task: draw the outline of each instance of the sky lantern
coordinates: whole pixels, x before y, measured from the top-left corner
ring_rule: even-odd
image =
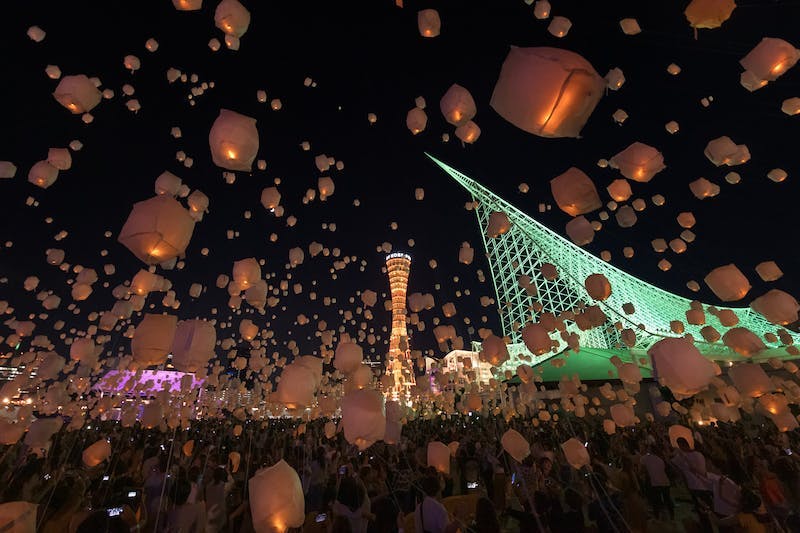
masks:
[[[340,342],[336,347],[333,364],[335,368],[345,374],[350,374],[356,370],[361,366],[363,359],[363,349],[355,343],[351,342]]]
[[[729,19],[736,6],[735,0],[692,0],[683,12],[689,22],[691,27],[696,29],[712,29],[720,27],[723,23]]]
[[[448,123],[457,127],[465,124],[475,117],[477,110],[475,102],[469,91],[465,88],[457,84],[453,84],[442,97],[440,101],[440,109],[445,118]]]
[[[766,347],[759,337],[748,329],[741,327],[735,327],[728,330],[722,337],[723,343],[737,353],[745,357],[751,357],[763,351]]]
[[[628,200],[633,195],[632,190],[628,181],[624,179],[615,179],[606,189],[610,197],[617,202],[623,202]]]
[[[768,282],[775,281],[783,276],[783,272],[774,261],[765,261],[757,265],[755,269],[762,280]]]
[[[612,294],[612,289],[609,280],[602,274],[596,273],[588,276],[585,280],[584,285],[589,296],[593,299],[599,301],[605,300]]]
[[[82,456],[82,460],[85,465],[90,468],[96,467],[98,465],[109,458],[112,452],[110,443],[104,438],[102,438],[83,450]]]
[[[179,11],[193,11],[198,10],[202,8],[202,0],[172,0],[174,7]]]
[[[763,369],[759,363],[747,363],[735,365],[729,369],[728,374],[736,388],[742,396],[752,398],[757,398],[774,390],[775,386]]]
[[[191,239],[195,222],[179,202],[169,196],[157,196],[147,200],[135,203],[118,237],[118,241],[131,251],[137,258],[148,264],[156,264],[165,262],[183,255]]]
[[[407,113],[406,122],[407,128],[415,135],[425,130],[428,121],[427,115],[423,109],[419,107],[414,107]]]
[[[565,456],[568,463],[577,470],[581,469],[582,467],[590,465],[591,461],[588,451],[584,443],[574,437],[561,444],[561,448]]]
[[[518,432],[513,429],[509,429],[501,436],[501,443],[505,451],[514,458],[517,462],[522,463],[522,461],[530,455],[530,446],[526,439]]]
[[[620,20],[619,24],[624,34],[629,35],[636,35],[641,33],[641,28],[638,22],[635,18],[627,18]]]
[[[486,231],[487,236],[491,238],[495,238],[508,232],[511,227],[511,223],[506,213],[499,211],[495,211],[490,214]]]
[[[479,356],[481,360],[489,363],[493,366],[499,366],[509,359],[509,353],[504,339],[493,334],[491,334],[482,340]]]
[[[592,242],[595,231],[592,225],[585,216],[581,215],[569,221],[566,225],[565,232],[572,242],[579,246],[584,246]]]
[[[168,171],[164,171],[156,180],[154,186],[155,194],[160,195],[166,195],[174,197],[177,196],[181,188],[182,182],[181,178]]]
[[[199,190],[196,190],[191,192],[187,199],[187,204],[189,208],[189,215],[197,222],[202,221],[204,214],[208,212],[209,200],[208,196]]]
[[[610,408],[610,413],[615,424],[620,427],[626,427],[635,425],[636,421],[636,418],[632,407],[626,404],[618,403],[612,405]]]
[[[259,138],[255,119],[227,109],[221,109],[219,114],[212,126],[209,133],[209,142],[213,163],[222,168],[233,171],[243,171],[250,172],[259,148]]]
[[[749,150],[745,144],[738,145],[727,136],[724,136],[711,140],[707,145],[704,152],[705,156],[717,167],[722,165],[731,166],[742,164],[750,160],[750,155]]]
[[[257,283],[261,278],[261,268],[258,261],[254,258],[247,258],[237,261],[235,261],[233,266],[232,273],[233,281],[244,289]]]
[[[59,170],[55,167],[46,161],[39,161],[32,166],[28,174],[28,181],[33,184],[44,189],[48,188],[58,179]]]
[[[648,182],[659,172],[665,168],[663,156],[657,149],[639,142],[635,142],[622,151],[613,156],[609,161],[611,168],[619,169],[620,173],[627,178],[639,182]]]
[[[662,386],[668,387],[676,397],[686,398],[704,390],[715,376],[715,369],[713,364],[701,354],[693,344],[683,338],[665,338],[652,345],[648,351],[654,366],[654,372]]]
[[[214,19],[216,27],[223,31],[225,34],[232,35],[238,38],[242,37],[246,32],[249,26],[251,17],[249,11],[237,0],[222,0],[217,6],[215,12]]]
[[[436,9],[426,9],[418,12],[417,17],[418,27],[420,35],[427,38],[432,38],[440,35],[441,25],[440,15]]]
[[[737,301],[745,297],[751,287],[750,283],[741,271],[733,264],[728,264],[714,269],[705,276],[704,281],[719,299],[725,302]]]
[[[479,138],[481,131],[478,125],[471,120],[470,120],[456,128],[455,133],[456,137],[460,139],[463,143],[468,144],[474,143]]]
[[[45,448],[54,434],[58,432],[62,427],[64,423],[63,419],[59,416],[50,418],[38,418],[32,422],[24,439],[24,443],[32,449]]]
[[[86,75],[78,75],[64,76],[60,81],[53,94],[54,98],[63,106],[69,110],[72,114],[82,114],[90,111],[99,104],[102,98],[102,94]]]
[[[534,5],[534,14],[535,18],[541,20],[549,18],[551,10],[551,3],[547,0],[537,0]]]
[[[589,176],[576,167],[571,167],[566,171],[550,181],[551,192],[560,209],[573,217],[593,211],[603,206],[594,184]]]
[[[795,298],[791,295],[783,291],[777,289],[773,289],[751,302],[750,307],[764,317],[765,319],[774,324],[785,325],[792,323],[798,320],[798,310],[800,310],[800,306]]]
[[[434,467],[439,472],[449,475],[450,473],[450,448],[445,444],[438,441],[429,442],[427,446],[427,465],[430,467]]]
[[[556,37],[561,38],[565,37],[571,28],[573,23],[567,17],[561,16],[554,16],[549,24],[547,29],[550,34]]]
[[[302,526],[305,520],[305,501],[301,481],[296,471],[282,459],[274,465],[268,468],[261,468],[248,482],[248,488],[253,528],[256,533],[283,533],[292,528],[298,528]]]
[[[309,407],[313,404],[317,386],[317,382],[312,370],[303,364],[293,363],[283,368],[276,392],[276,400],[284,404],[289,409],[296,409]]]
[[[177,326],[177,317],[173,315],[166,315],[146,313],[143,318],[136,327],[131,344],[133,359],[144,366],[162,365],[166,360],[172,346]]]
[[[265,209],[270,210],[274,210],[280,203],[281,195],[277,188],[273,186],[274,187],[263,188],[261,195],[261,203]]]
[[[250,319],[243,319],[240,323],[239,327],[239,331],[243,339],[247,341],[251,341],[257,336],[259,329],[257,325],[253,323]]]
[[[526,48],[512,47],[504,62],[490,101],[491,107],[503,118],[523,130],[542,137],[577,137],[603,94],[606,82],[583,57],[570,51],[554,48],[542,47]]]
[[[739,62],[749,75],[746,79],[751,79],[759,81],[752,88],[744,84],[746,88],[752,91],[764,86],[768,81],[774,81],[795,65],[800,57],[800,50],[796,49],[793,45],[782,39],[766,37],[760,41],[758,45],[743,58]]]
[[[214,325],[208,321],[197,319],[180,321],[177,326],[172,346],[172,362],[176,369],[183,372],[197,372],[206,367],[209,361],[215,355],[216,333]]]
[[[375,442],[382,439],[385,433],[386,421],[383,395],[372,389],[359,389],[347,393],[341,402],[342,417],[341,424],[343,425],[345,438],[350,443],[355,445],[362,451],[370,446]]]

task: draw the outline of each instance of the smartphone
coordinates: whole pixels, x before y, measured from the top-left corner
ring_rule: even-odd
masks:
[[[347,472],[347,467],[346,465],[342,465],[339,469],[339,475],[345,475]]]
[[[43,476],[44,480],[48,480],[51,479],[51,475],[48,473]]]
[[[474,489],[478,488],[478,482],[467,482],[467,489]]]
[[[315,522],[319,523],[324,522],[327,518],[327,514],[325,513],[321,513],[317,515],[315,519]]]
[[[109,481],[110,477],[109,475],[105,475],[102,477],[102,481]]]
[[[114,508],[109,508],[107,509],[107,513],[109,517],[113,517],[121,515],[123,511],[123,507],[112,507]]]
[[[785,451],[786,455],[792,455],[793,453],[793,451],[789,448],[787,448],[783,451]]]
[[[516,484],[516,473],[512,473],[512,477],[511,480],[512,484]]]
[[[129,491],[127,495],[128,498],[136,498],[137,496],[137,492],[135,491]]]

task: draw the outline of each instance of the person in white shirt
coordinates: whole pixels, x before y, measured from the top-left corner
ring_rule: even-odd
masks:
[[[449,517],[447,511],[441,503],[436,499],[440,491],[440,486],[439,481],[436,477],[428,476],[423,479],[421,483],[421,487],[424,493],[424,498],[417,506],[415,510],[415,531],[418,533],[443,533],[449,524]]]
[[[648,498],[655,514],[658,518],[662,509],[666,509],[669,513],[670,519],[674,519],[675,506],[670,494],[671,484],[669,478],[666,473],[666,465],[662,458],[656,454],[654,446],[648,446],[647,453],[641,456],[640,462],[647,472],[648,490]]]

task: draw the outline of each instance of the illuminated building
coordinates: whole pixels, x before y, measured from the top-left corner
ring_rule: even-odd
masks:
[[[394,382],[392,387],[384,392],[393,399],[408,398],[410,388],[415,385],[415,380],[413,368],[411,361],[406,320],[406,295],[411,263],[411,257],[403,253],[391,253],[386,258],[386,264],[391,294],[392,324],[386,366],[386,372],[393,376]]]

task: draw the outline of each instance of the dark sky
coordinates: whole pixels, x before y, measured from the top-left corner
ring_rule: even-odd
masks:
[[[636,226],[625,230],[607,222],[589,249],[611,251],[615,265],[665,289],[693,298],[684,285],[719,265],[735,262],[754,285],[744,304],[768,289],[752,269],[761,261],[776,260],[786,275],[773,285],[798,295],[800,261],[794,249],[800,156],[797,146],[800,119],[780,112],[782,100],[800,95],[799,68],[752,94],[739,85],[739,60],[766,35],[798,42],[799,2],[743,2],[720,30],[701,30],[697,41],[682,12],[687,2],[586,2],[553,0],[553,13],[569,17],[574,24],[566,39],[555,39],[522,1],[406,1],[404,10],[388,0],[364,2],[243,2],[253,15],[239,51],[209,51],[208,40],[223,37],[212,21],[215,3],[207,0],[201,12],[178,13],[167,0],[138,3],[84,2],[16,2],[6,7],[0,50],[2,119],[0,158],[18,164],[17,178],[0,182],[4,209],[0,224],[0,243],[11,240],[14,247],[0,249],[0,270],[9,279],[0,292],[16,309],[17,318],[42,311],[34,295],[21,290],[26,275],[39,275],[42,289],[53,290],[64,298],[61,312],[40,323],[38,333],[47,333],[53,319],[67,316],[70,276],[44,263],[46,248],[65,248],[68,262],[96,268],[102,277],[93,294],[67,324],[85,330],[88,311],[109,309],[113,301],[103,282],[116,286],[144,266],[115,240],[132,204],[152,196],[154,178],[167,169],[210,197],[210,213],[196,227],[183,270],[166,272],[182,302],[179,317],[209,316],[215,306],[224,319],[227,293],[213,285],[218,273],[230,273],[232,261],[253,256],[268,261],[264,270],[285,279],[288,248],[306,248],[306,262],[290,273],[304,285],[304,294],[287,296],[265,316],[279,343],[295,339],[307,354],[317,349],[314,321],[303,328],[292,324],[297,314],[318,315],[334,326],[340,309],[356,309],[346,300],[362,289],[388,290],[378,246],[385,241],[414,255],[410,291],[434,292],[438,307],[421,315],[430,330],[442,304],[455,301],[459,314],[451,322],[467,337],[466,316],[478,323],[482,314],[499,333],[495,309],[479,307],[479,296],[491,293],[491,284],[477,282],[476,269],[490,270],[480,250],[470,267],[456,262],[461,241],[481,246],[474,215],[463,208],[469,196],[422,155],[428,151],[489,187],[559,233],[570,217],[556,209],[539,215],[538,202],[552,202],[548,181],[573,165],[591,175],[606,202],[605,188],[619,173],[595,165],[638,140],[663,151],[667,168],[647,184],[633,184],[634,196],[649,201]],[[612,67],[622,68],[628,82],[602,99],[578,139],[544,139],[525,133],[500,118],[487,104],[509,46],[559,46],[582,54],[602,76]],[[265,172],[237,173],[236,184],[227,185],[208,154],[208,130],[222,107],[257,118]],[[57,64],[63,73],[98,76],[116,95],[93,110],[94,123],[86,126],[50,96],[57,83],[44,75],[47,64]],[[438,110],[439,99],[453,82],[468,88],[476,100],[481,138],[464,148]],[[86,145],[52,187],[44,191],[26,182],[29,166],[46,156],[49,147],[64,147],[74,138]],[[660,272],[650,240],[678,237],[677,213],[694,211],[698,238],[681,257],[667,252],[673,270]],[[749,147],[753,160],[737,168],[715,167],[702,155],[706,142],[723,134]],[[344,170],[331,172],[337,191],[327,202],[300,203],[319,175],[312,158],[321,152],[344,162]],[[279,177],[286,213],[299,219],[293,229],[263,210],[259,202],[260,191]],[[309,259],[307,245],[315,240],[359,259],[331,280],[332,257]],[[216,84],[190,107],[186,98],[192,83],[166,83],[169,66]],[[418,95],[428,100],[428,129],[415,137],[405,128],[405,117]],[[424,40],[417,31],[417,10],[436,7],[442,19],[442,36]],[[700,202],[691,195],[687,184],[701,176],[721,185],[720,196]],[[125,108],[121,86],[131,83],[143,108],[135,116]],[[617,21],[635,16],[644,31],[636,36],[624,36]],[[258,88],[284,104],[277,113],[255,100]],[[24,33],[34,23],[48,31],[45,41],[35,44]],[[133,75],[122,66],[125,54],[137,54],[143,67]],[[380,298],[371,326],[378,330],[389,323]],[[428,332],[414,335],[414,349],[436,348]],[[789,172],[789,179],[776,185],[765,174],[777,166]],[[208,292],[195,301],[187,293],[193,281],[209,286]],[[722,177],[733,169],[744,177],[738,186],[727,185]],[[195,159],[189,170],[174,159],[178,149]],[[680,122],[680,133],[669,136],[663,125],[672,119]],[[610,115],[621,107],[630,117],[621,127]],[[153,36],[161,44],[156,54],[145,51],[144,42]],[[666,206],[654,207],[649,198],[657,192],[667,197]],[[706,303],[719,303],[705,286],[697,296]],[[676,78],[665,71],[672,61],[684,69]],[[102,276],[105,262],[117,265],[115,276]],[[624,245],[637,249],[633,260],[621,257]],[[425,187],[425,201],[414,201],[416,187]],[[531,185],[527,196],[516,191],[521,180]],[[183,139],[170,137],[171,126],[182,128]],[[324,295],[336,296],[339,303],[322,306]],[[336,222],[336,233],[320,229],[325,222]],[[64,241],[52,241],[62,228],[70,233]],[[41,202],[37,208],[24,205],[28,195]],[[315,279],[318,301],[307,299]],[[160,310],[161,293],[147,300]],[[236,240],[225,239],[229,229],[241,232]],[[317,82],[316,88],[302,85],[307,75]],[[376,112],[378,123],[370,127],[366,116]],[[298,148],[302,140],[312,143],[309,153]],[[709,108],[699,105],[709,95],[715,99]],[[280,234],[277,243],[268,242],[271,232]]]

